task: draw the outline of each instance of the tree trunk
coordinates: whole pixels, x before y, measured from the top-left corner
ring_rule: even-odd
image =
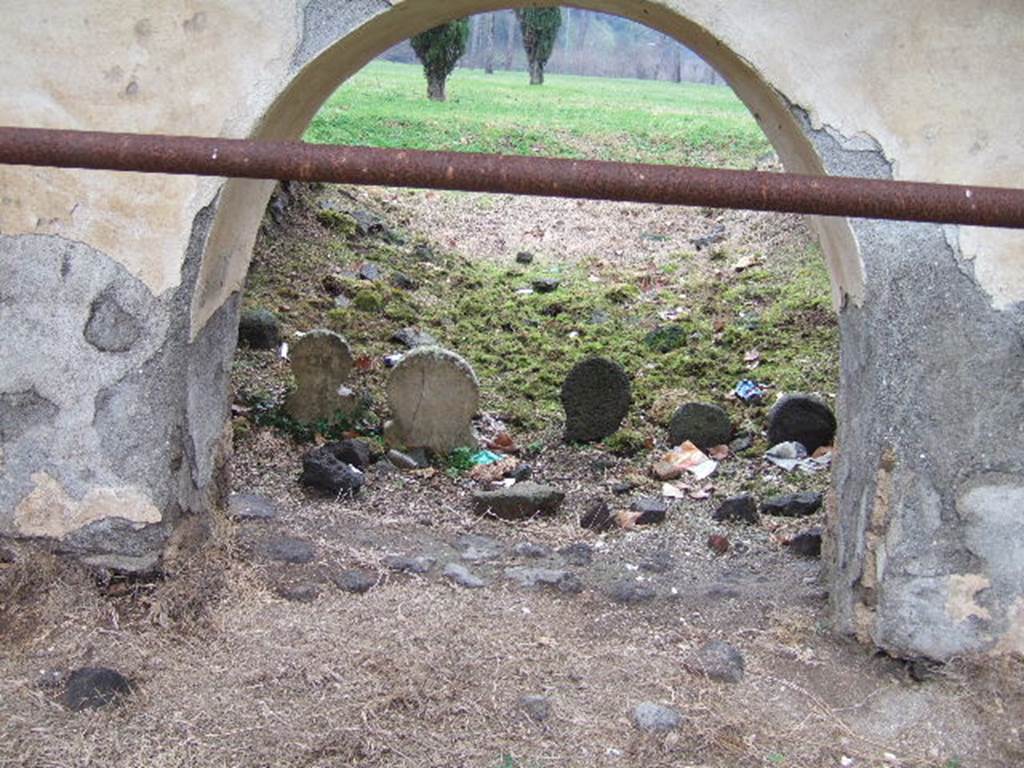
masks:
[[[514,58],[516,48],[519,25],[513,11],[507,11],[508,24],[507,29],[507,42],[504,70],[511,70]]]
[[[530,85],[542,85],[544,81],[544,69],[542,64],[536,60],[529,61]]]
[[[592,16],[591,12],[583,11],[578,28],[576,74],[591,74],[584,65],[584,56],[588,54],[587,41]]]
[[[435,101],[446,101],[445,86],[446,77],[435,74],[427,74],[428,94],[429,99]]]
[[[484,60],[484,68],[486,74],[494,74],[495,45],[496,13],[490,13],[487,21]]]

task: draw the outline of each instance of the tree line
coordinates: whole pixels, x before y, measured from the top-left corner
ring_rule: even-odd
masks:
[[[627,19],[581,9],[550,7],[503,11],[483,14],[455,21],[427,31],[384,53],[383,58],[393,61],[412,62],[418,60],[423,64],[428,83],[428,93],[432,99],[444,99],[444,82],[456,66],[478,68],[490,73],[496,69],[528,71],[532,84],[542,84],[544,72],[609,77],[623,77],[720,84],[724,82],[714,70],[695,54],[671,38]]]

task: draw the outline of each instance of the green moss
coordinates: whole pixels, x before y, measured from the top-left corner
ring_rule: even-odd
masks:
[[[667,353],[680,348],[686,343],[688,334],[687,329],[680,325],[676,324],[655,328],[644,337],[644,344],[652,351],[663,353]]]
[[[625,284],[614,286],[608,289],[605,294],[605,298],[610,302],[617,304],[624,304],[637,298],[640,294],[639,290],[635,285]]]
[[[386,297],[381,289],[375,286],[369,286],[359,289],[355,296],[351,305],[356,309],[363,312],[378,312],[382,310],[386,303]]]
[[[643,435],[633,430],[623,429],[618,431],[604,440],[605,447],[612,453],[618,456],[627,457],[637,454],[644,450],[646,446],[646,441]]]
[[[347,213],[328,208],[324,208],[317,211],[316,216],[317,221],[322,225],[333,232],[346,238],[353,237],[357,230],[357,223],[353,217]]]

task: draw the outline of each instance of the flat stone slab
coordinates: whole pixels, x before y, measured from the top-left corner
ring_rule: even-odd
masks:
[[[652,601],[657,595],[656,590],[649,586],[633,581],[621,581],[613,584],[606,591],[607,596],[614,602],[622,604],[638,604]]]
[[[486,582],[471,572],[466,566],[456,563],[447,563],[442,571],[442,575],[462,587],[472,589],[481,588],[486,586]]]
[[[566,494],[553,487],[526,481],[509,487],[491,491],[476,491],[473,495],[474,510],[479,514],[490,514],[501,519],[512,520],[522,520],[538,515],[554,515],[563,501]]]
[[[256,545],[257,552],[266,559],[274,561],[296,564],[304,564],[314,561],[316,554],[313,545],[304,540],[286,536],[280,536],[262,540]]]
[[[368,571],[356,569],[346,569],[338,572],[332,575],[331,579],[336,586],[343,591],[355,594],[362,594],[367,592],[372,588],[376,586],[378,582],[378,578],[375,573]]]
[[[578,578],[569,570],[521,566],[505,568],[505,577],[526,589],[543,588],[553,588],[562,593],[575,594],[582,591],[582,585]]]
[[[561,391],[561,399],[566,419],[564,439],[568,442],[591,442],[603,439],[617,431],[628,412],[632,399],[630,380],[622,366],[611,360],[596,356],[585,359],[574,366],[565,379]]]
[[[337,413],[348,414],[356,409],[356,399],[343,389],[353,367],[354,360],[347,341],[339,335],[324,329],[316,329],[305,334],[293,343],[290,355],[292,371],[297,387],[288,397],[285,404],[285,411],[299,422],[314,422],[322,419],[331,420]]]
[[[455,353],[436,347],[417,347],[402,357],[390,374],[387,385],[387,399],[393,418],[385,428],[385,438],[393,446],[428,448],[443,455],[458,447],[475,445],[471,422],[479,407],[479,385],[474,372],[467,362]]]
[[[390,555],[383,558],[383,564],[390,570],[401,573],[409,573],[417,575],[426,575],[431,571],[436,563],[436,559],[430,556],[421,555],[419,556],[408,556]]]
[[[277,505],[269,498],[258,494],[234,493],[229,496],[228,503],[228,516],[232,519],[238,521],[266,521],[274,519],[278,513]]]

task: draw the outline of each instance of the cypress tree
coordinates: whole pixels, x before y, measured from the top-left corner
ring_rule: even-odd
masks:
[[[444,101],[446,80],[465,51],[469,34],[469,24],[467,19],[459,19],[433,28],[411,38],[410,42],[413,49],[423,66],[428,88],[428,96],[431,100]]]
[[[556,7],[519,9],[515,11],[521,28],[523,41],[528,61],[531,85],[543,84],[544,68],[552,52],[562,20],[560,8]]]

